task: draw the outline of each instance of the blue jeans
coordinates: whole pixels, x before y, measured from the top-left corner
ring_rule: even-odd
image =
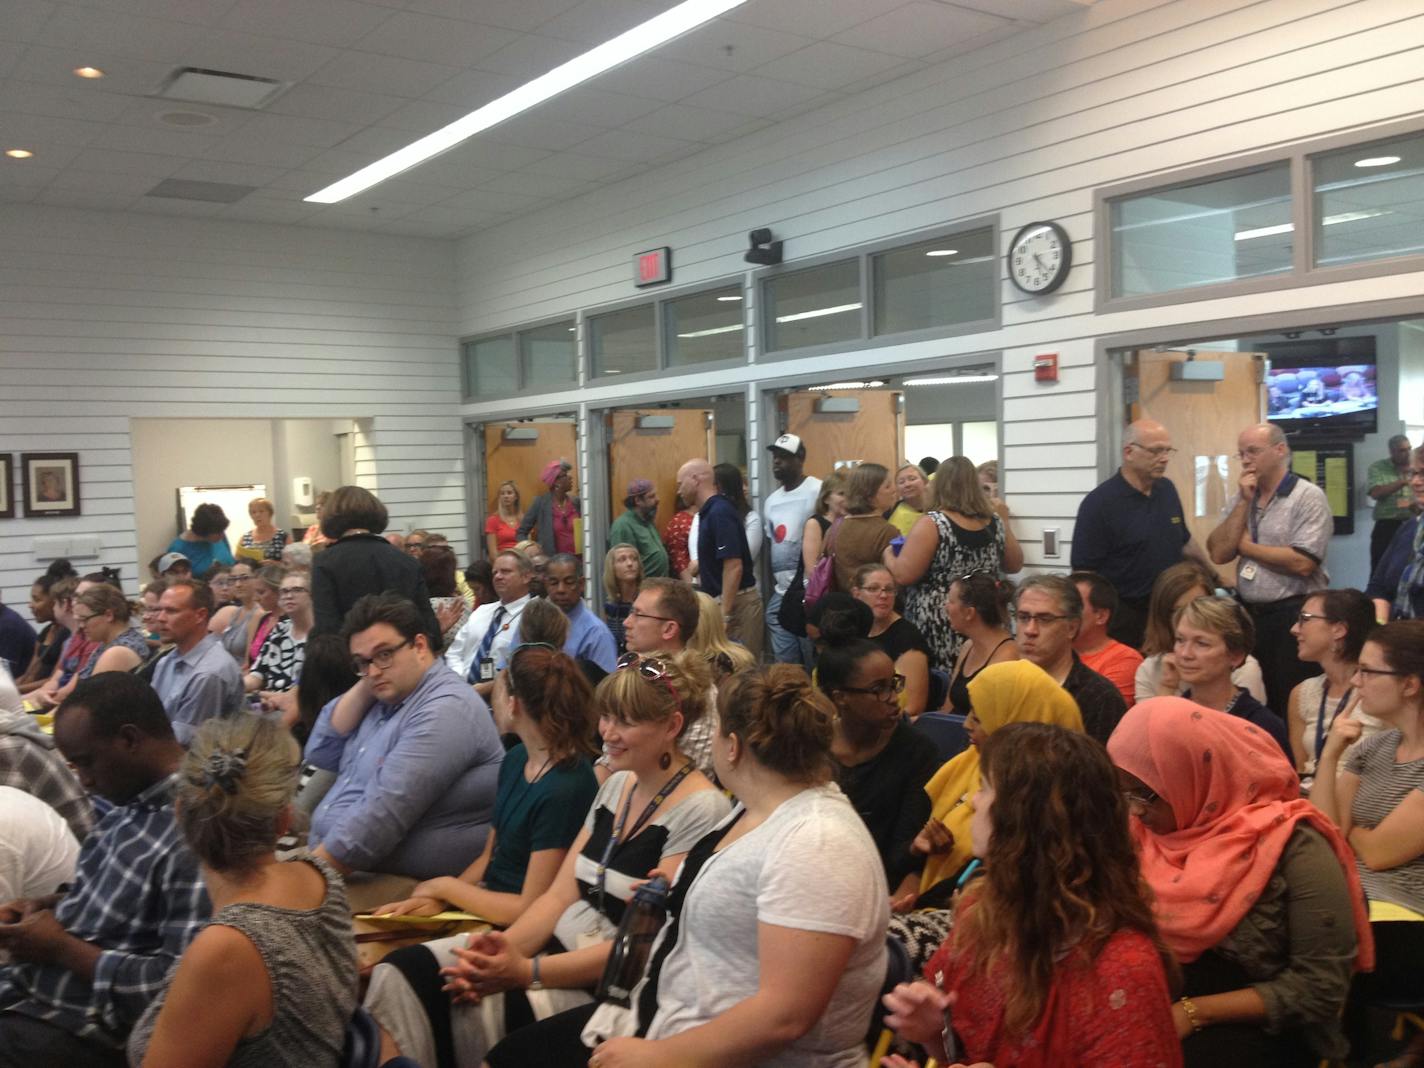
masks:
[[[782,592],[773,591],[767,604],[766,618],[774,660],[779,663],[801,664],[809,673],[814,663],[814,653],[810,639],[799,637],[781,627],[778,616],[782,598]]]

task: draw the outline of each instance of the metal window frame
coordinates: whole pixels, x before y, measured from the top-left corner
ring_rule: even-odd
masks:
[[[575,376],[567,385],[571,388],[582,386],[581,363],[581,319],[578,313],[543,318],[501,330],[492,331],[461,337],[458,343],[461,369],[461,402],[468,403],[517,397],[529,388],[521,343],[521,334],[550,326],[570,323],[574,328]],[[514,390],[477,394],[470,391],[471,377],[466,352],[467,345],[506,337],[512,340],[515,360],[516,386]]]

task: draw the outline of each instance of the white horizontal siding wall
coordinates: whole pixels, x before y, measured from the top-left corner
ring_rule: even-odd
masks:
[[[0,206],[0,451],[17,455],[24,451],[78,451],[81,465],[82,517],[0,520],[0,598],[22,609],[31,583],[47,564],[33,553],[35,538],[82,532],[101,536],[100,558],[74,561],[81,572],[102,564],[119,566],[131,593],[140,579],[134,524],[130,418],[360,418],[369,425],[359,456],[372,470],[361,479],[389,497],[394,526],[439,523],[464,557],[463,479],[449,476],[459,461],[458,374],[452,243],[413,238],[24,206]]]
[[[631,256],[638,250],[669,244],[679,285],[728,277],[744,270],[745,233],[769,225],[783,238],[788,262],[988,214],[999,214],[1003,246],[1025,222],[1057,218],[1074,239],[1074,268],[1064,288],[1046,298],[1028,299],[1002,280],[1002,329],[930,343],[878,347],[873,352],[674,377],[639,387],[639,395],[801,373],[817,379],[832,371],[991,351],[1003,351],[1003,479],[1030,564],[1066,566],[1068,554],[1043,562],[1040,531],[1057,526],[1069,542],[1078,501],[1099,480],[1097,438],[1119,413],[1107,411],[1107,383],[1094,361],[1095,339],[1125,331],[1419,294],[1424,276],[1402,276],[1121,313],[1093,315],[1094,188],[1407,116],[1424,107],[1424,7],[1398,0],[1104,0],[1087,10],[628,181],[463,240],[460,247],[460,332],[471,335],[631,297]],[[1060,382],[1048,386],[1032,380],[1032,358],[1048,350],[1060,356]],[[516,410],[520,402],[466,405],[467,417]],[[584,392],[584,399],[621,397],[616,388]],[[574,393],[538,402],[575,403]]]

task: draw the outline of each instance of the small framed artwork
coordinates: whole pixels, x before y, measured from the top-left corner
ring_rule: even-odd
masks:
[[[12,455],[7,453],[0,453],[0,518],[15,518],[15,504],[13,494],[13,486],[14,476]]]
[[[25,518],[80,516],[79,463],[78,453],[20,453],[22,496]]]

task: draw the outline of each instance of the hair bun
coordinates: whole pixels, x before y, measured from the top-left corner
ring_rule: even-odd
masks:
[[[209,755],[202,768],[202,785],[209,788],[217,786],[230,795],[235,794],[246,771],[247,761],[247,753],[245,749],[231,750],[216,748]]]
[[[57,558],[51,562],[46,571],[46,576],[57,580],[69,577],[77,577],[77,573],[67,558]]]

